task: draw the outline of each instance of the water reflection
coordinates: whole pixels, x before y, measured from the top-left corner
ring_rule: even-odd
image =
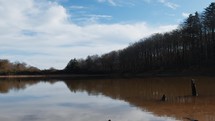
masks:
[[[50,80],[46,81],[30,80],[1,80],[0,83],[0,115],[0,120],[11,121],[50,121],[55,121],[60,120],[69,121],[73,120],[78,121],[98,121],[96,120],[107,121],[109,118],[113,121],[157,121],[162,121],[188,120],[184,118],[192,118],[197,119],[200,121],[215,121],[215,88],[214,90],[215,85],[214,78],[205,78],[201,77],[195,78],[199,95],[198,97],[191,97],[190,78],[162,78],[127,79],[110,79],[82,80],[66,80],[62,81]],[[167,98],[166,102],[159,101],[163,94],[165,94]],[[175,117],[173,118],[167,118],[169,117]]]

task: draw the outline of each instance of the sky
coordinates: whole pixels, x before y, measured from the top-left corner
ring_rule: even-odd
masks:
[[[132,43],[136,42],[142,38],[145,38],[155,33],[161,33],[170,31],[176,29],[186,18],[189,14],[193,14],[197,11],[201,13],[213,0],[0,0],[0,59],[7,59],[13,62],[19,61],[43,69],[47,69],[51,67],[58,69],[63,69],[72,58],[85,58],[89,55],[99,54],[100,55],[115,50],[123,49]]]

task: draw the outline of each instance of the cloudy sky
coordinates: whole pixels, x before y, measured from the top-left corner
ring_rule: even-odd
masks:
[[[71,58],[84,58],[88,55],[98,54],[98,55],[115,50],[121,49],[138,40],[154,33],[169,31],[176,28],[190,13],[194,13],[196,11],[202,12],[213,0],[0,0],[0,59],[8,59],[13,62],[16,61],[25,62],[30,65],[43,69],[53,67],[59,69],[63,69]]]

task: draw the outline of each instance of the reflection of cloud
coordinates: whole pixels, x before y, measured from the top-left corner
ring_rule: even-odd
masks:
[[[23,96],[18,96],[20,97],[15,96],[11,96],[7,98],[2,99],[0,102],[5,101],[3,102],[8,102],[12,103],[10,102],[14,103],[27,101],[39,99],[48,98],[48,96],[37,96],[25,95]]]
[[[22,34],[26,35],[27,36],[35,36],[39,33],[29,30],[22,30]]]
[[[67,102],[58,104],[57,105],[68,108],[89,108],[92,106],[88,104],[74,103]]]
[[[31,114],[29,115],[24,115],[22,119],[20,120],[25,121],[39,121],[40,120],[41,121],[42,119],[39,115],[35,114]]]

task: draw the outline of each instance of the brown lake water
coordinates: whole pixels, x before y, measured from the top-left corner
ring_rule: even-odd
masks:
[[[108,121],[109,119],[112,121],[190,121],[187,119],[195,119],[201,121],[215,121],[215,77],[157,77],[155,78],[149,78],[117,79],[48,79],[0,79],[0,121]],[[196,84],[198,96],[196,97],[191,96],[191,79],[196,79]],[[159,101],[164,93],[166,96],[166,102]]]

